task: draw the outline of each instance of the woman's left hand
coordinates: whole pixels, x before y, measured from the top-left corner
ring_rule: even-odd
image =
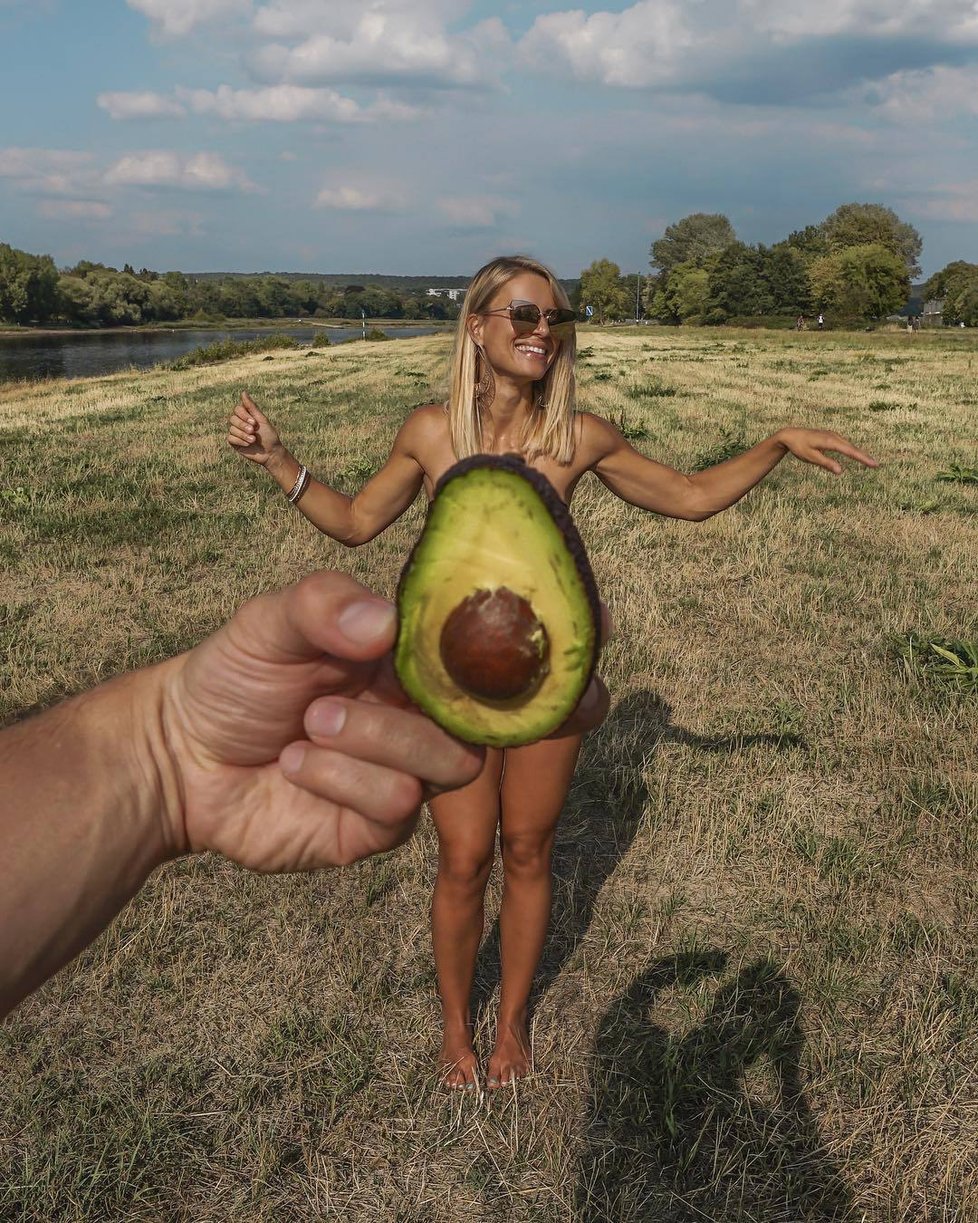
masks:
[[[788,451],[800,460],[819,466],[836,475],[842,474],[842,465],[825,452],[832,452],[849,457],[869,468],[879,467],[878,461],[859,449],[844,437],[834,431],[791,427],[779,430],[774,436]]]

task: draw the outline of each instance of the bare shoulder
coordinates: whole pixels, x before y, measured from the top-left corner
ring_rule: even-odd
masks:
[[[577,415],[580,431],[577,444],[586,460],[586,465],[590,466],[616,448],[621,439],[620,431],[609,421],[590,412],[579,411]]]
[[[432,403],[413,409],[402,424],[398,434],[398,442],[410,448],[418,444],[429,444],[443,435],[447,436],[448,428],[447,414],[443,404]]]

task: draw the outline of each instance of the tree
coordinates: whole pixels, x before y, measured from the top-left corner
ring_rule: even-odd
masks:
[[[598,259],[580,274],[580,300],[583,307],[590,306],[594,313],[595,322],[603,323],[608,319],[619,319],[628,315],[630,307],[627,291],[622,287],[620,269],[616,263],[606,259]]]
[[[902,221],[893,210],[880,204],[847,203],[841,206],[820,224],[820,228],[830,253],[853,247],[880,245],[902,259],[910,276],[918,276],[920,272],[918,260],[922,249],[922,240],[917,230],[910,224]]]
[[[814,261],[810,270],[811,291],[815,304],[843,319],[860,320],[883,317],[902,307],[909,298],[910,285],[908,269],[900,256],[880,244],[868,244],[845,248]]]
[[[48,255],[33,255],[0,242],[0,320],[20,324],[42,323],[50,319],[56,311],[58,274],[53,261]]]
[[[709,270],[691,262],[680,264],[673,268],[668,277],[661,278],[653,300],[653,314],[664,321],[697,324],[702,323],[707,309],[710,275]]]
[[[736,240],[736,235],[728,218],[721,214],[694,213],[667,227],[662,237],[653,242],[650,251],[650,265],[667,274],[679,264],[691,263],[700,267],[710,255],[717,254]]]
[[[950,287],[962,279],[968,279],[974,275],[978,275],[978,265],[959,260],[951,262],[938,272],[931,276],[923,285],[921,292],[924,301],[947,298]]]
[[[946,323],[964,323],[969,326],[978,326],[978,265],[964,261],[954,261],[930,278],[923,286],[923,300],[943,299],[943,318]]]
[[[708,280],[708,290],[703,311],[705,323],[722,323],[733,317],[766,315],[774,312],[774,300],[767,284],[764,249],[751,247],[739,242],[733,242],[711,261]]]

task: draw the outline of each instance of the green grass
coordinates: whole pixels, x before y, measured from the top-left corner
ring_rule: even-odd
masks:
[[[573,508],[617,628],[601,664],[615,702],[606,724],[588,737],[556,837],[553,924],[534,999],[535,1074],[516,1096],[486,1102],[441,1093],[433,1071],[439,1035],[427,916],[436,857],[431,825],[388,857],[314,878],[258,878],[211,857],[177,862],[157,874],[103,937],[0,1027],[0,1219],[26,1223],[96,1220],[268,1221],[333,1218],[359,1223],[701,1222],[950,1223],[978,1218],[978,952],[978,700],[964,678],[975,665],[978,489],[938,473],[973,470],[973,336],[891,335],[591,327],[579,377],[581,405],[624,424],[643,453],[687,471],[723,460],[784,424],[828,425],[883,460],[837,479],[789,459],[733,509],[700,525],[659,519],[622,504],[595,480],[581,480]],[[213,365],[0,389],[0,720],[10,720],[124,668],[152,661],[199,640],[251,594],[333,565],[390,594],[422,519],[420,503],[379,539],[350,552],[313,531],[264,476],[225,445],[226,419],[246,386],[310,469],[352,490],[381,463],[409,407],[441,399],[449,336],[382,344],[253,353]],[[476,974],[478,1048],[486,1052],[498,974],[492,925]],[[651,360],[674,395],[642,395]],[[489,887],[490,924],[499,901],[498,872]],[[885,412],[873,384],[886,374]]]

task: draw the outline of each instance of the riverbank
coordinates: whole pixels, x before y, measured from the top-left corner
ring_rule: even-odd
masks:
[[[299,326],[328,329],[361,327],[365,321],[367,328],[379,327],[385,330],[422,326],[436,331],[455,327],[455,320],[411,319],[336,318],[324,319],[302,317],[277,319],[179,320],[167,323],[154,323],[117,327],[91,328],[64,326],[25,327],[8,324],[0,326],[0,339],[33,336],[100,336],[118,334],[146,334],[193,330],[198,331],[226,331],[263,329],[282,330]]]

